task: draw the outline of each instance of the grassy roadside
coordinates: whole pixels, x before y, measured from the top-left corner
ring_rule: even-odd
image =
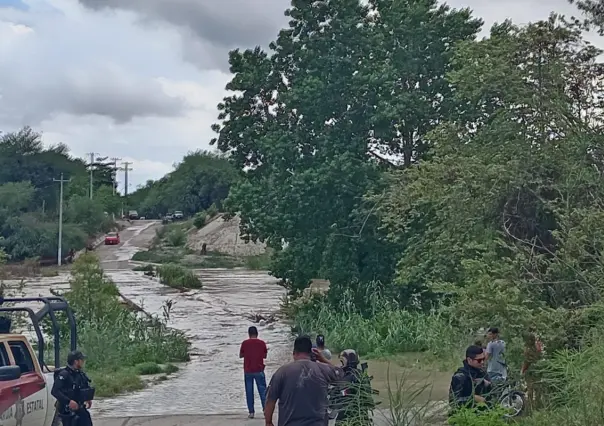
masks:
[[[115,284],[105,277],[98,260],[93,254],[87,254],[80,257],[73,265],[70,289],[64,295],[76,313],[79,345],[80,349],[88,354],[87,370],[94,382],[99,396],[110,396],[143,388],[146,383],[142,376],[158,375],[157,380],[161,380],[178,370],[172,363],[189,361],[189,343],[183,333],[168,327],[169,309],[162,319],[157,317],[152,318],[142,317],[124,307],[120,302]]]

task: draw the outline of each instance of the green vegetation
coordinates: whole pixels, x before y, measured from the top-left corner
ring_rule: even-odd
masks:
[[[109,230],[115,226],[111,218],[111,214],[117,214],[121,204],[120,196],[113,194],[112,186],[114,170],[109,166],[101,163],[95,164],[94,199],[90,201],[87,166],[83,161],[72,157],[65,145],[45,147],[39,134],[27,127],[18,132],[1,134],[0,139],[0,242],[11,262],[21,261],[28,258],[57,259],[59,184],[53,180],[62,177],[70,180],[65,186],[65,203],[63,237],[63,257],[72,249],[77,250],[85,247],[88,238]]]
[[[147,375],[170,374],[174,373],[179,370],[178,367],[172,364],[160,365],[156,363],[152,362],[144,362],[146,363],[136,364],[135,369],[138,375]]]
[[[189,344],[183,333],[167,327],[167,319],[140,317],[123,306],[119,301],[117,287],[104,274],[96,257],[90,253],[80,257],[74,264],[69,291],[64,295],[76,313],[80,348],[89,355],[87,369],[95,383],[99,396],[109,396],[142,388],[143,384],[139,376],[143,374],[156,374],[148,372],[155,368],[160,373],[168,374],[174,372],[174,368],[167,365],[171,362],[188,361]]]
[[[157,272],[161,283],[174,288],[181,289],[197,289],[202,288],[202,283],[198,276],[191,270],[175,264],[165,264],[157,267]]]
[[[581,0],[578,5],[589,13],[589,23],[553,17],[521,27],[508,21],[492,26],[490,37],[477,39],[482,23],[468,10],[454,10],[433,0],[401,2],[331,0],[324,3],[294,2],[289,13],[290,27],[281,31],[267,53],[261,49],[231,52],[230,63],[234,76],[226,88],[234,93],[221,103],[215,144],[241,172],[224,205],[229,214],[241,214],[243,238],[263,241],[275,251],[270,268],[293,296],[300,296],[313,277],[331,282],[327,296],[316,296],[290,310],[299,329],[327,334],[335,346],[356,345],[362,353],[382,356],[404,350],[458,357],[481,327],[500,326],[508,343],[510,369],[519,371],[525,336],[533,327],[549,349],[541,368],[535,371],[541,383],[535,405],[540,408],[555,400],[557,409],[539,412],[529,420],[538,424],[599,424],[603,405],[589,386],[604,386],[599,369],[604,367],[595,355],[604,345],[591,331],[604,326],[600,305],[604,295],[604,242],[603,129],[604,68],[599,61],[602,52],[583,38],[584,30],[604,22],[601,1]],[[589,392],[573,405],[566,401],[562,378]],[[575,358],[589,361],[592,385],[573,372]],[[468,425],[500,424],[484,418],[464,421]]]
[[[187,155],[175,168],[174,171],[157,181],[149,181],[128,197],[130,205],[137,207],[139,214],[148,218],[158,218],[178,210],[182,211],[186,217],[192,217],[198,212],[213,208],[217,210],[229,193],[230,186],[236,181],[237,177],[236,171],[225,157],[204,151],[198,151]]]
[[[149,250],[141,251],[134,254],[132,260],[157,264],[176,264],[188,268],[233,268],[242,267],[254,270],[268,270],[270,262],[270,250],[263,254],[246,256],[234,256],[214,251],[209,251],[204,255],[186,247],[187,234],[193,227],[197,228],[196,216],[192,221],[178,222],[164,226],[156,230],[156,235]],[[215,217],[219,212],[214,209],[209,209],[209,213],[203,212],[197,213],[205,217]],[[140,271],[146,271],[145,266],[134,268]]]

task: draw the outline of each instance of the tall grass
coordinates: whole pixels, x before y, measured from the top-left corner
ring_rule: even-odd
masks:
[[[366,356],[385,356],[409,352],[428,352],[448,358],[452,356],[458,357],[458,351],[466,342],[459,331],[452,326],[449,321],[437,312],[424,313],[401,310],[385,298],[378,295],[367,301],[368,307],[362,311],[356,307],[349,295],[343,294],[340,303],[333,307],[324,296],[315,295],[293,308],[295,331],[310,334],[324,334],[330,346],[338,350],[352,348]]]
[[[582,350],[566,350],[560,351],[540,363],[537,370],[538,377],[537,390],[538,402],[542,408],[530,418],[525,420],[523,424],[529,426],[539,426],[562,425],[568,426],[591,425],[604,425],[604,333],[600,325],[592,335],[587,338]]]
[[[167,264],[158,266],[157,271],[161,283],[174,288],[183,289],[197,289],[202,288],[202,283],[198,276],[194,272],[187,268],[174,264]]]
[[[92,254],[84,254],[74,264],[70,289],[64,295],[75,312],[77,323],[79,348],[88,355],[87,368],[95,383],[99,396],[107,396],[126,391],[138,389],[143,385],[136,371],[136,365],[150,363],[163,364],[188,360],[189,343],[182,332],[167,327],[168,317],[160,318],[141,317],[124,307],[118,299],[119,293],[114,283],[105,276],[96,257]]]

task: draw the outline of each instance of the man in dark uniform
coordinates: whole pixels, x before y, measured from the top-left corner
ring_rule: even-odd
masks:
[[[91,406],[94,395],[94,388],[90,387],[90,380],[82,370],[85,364],[86,358],[82,352],[78,351],[73,351],[68,355],[66,368],[55,371],[54,382],[51,393],[57,400],[56,406],[57,412],[62,421],[63,426],[92,426],[92,422],[90,414],[88,410]]]
[[[491,389],[491,384],[487,379],[487,375],[484,366],[486,356],[482,347],[474,345],[467,348],[466,353],[466,357],[461,368],[453,375],[449,392],[450,402],[453,409],[464,407],[474,407],[487,402],[486,398]]]

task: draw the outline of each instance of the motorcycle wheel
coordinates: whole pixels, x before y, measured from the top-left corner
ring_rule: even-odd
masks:
[[[499,404],[504,408],[510,410],[510,414],[507,415],[508,418],[515,417],[519,417],[524,411],[526,404],[526,397],[524,393],[520,391],[511,391],[507,393],[500,399]]]

